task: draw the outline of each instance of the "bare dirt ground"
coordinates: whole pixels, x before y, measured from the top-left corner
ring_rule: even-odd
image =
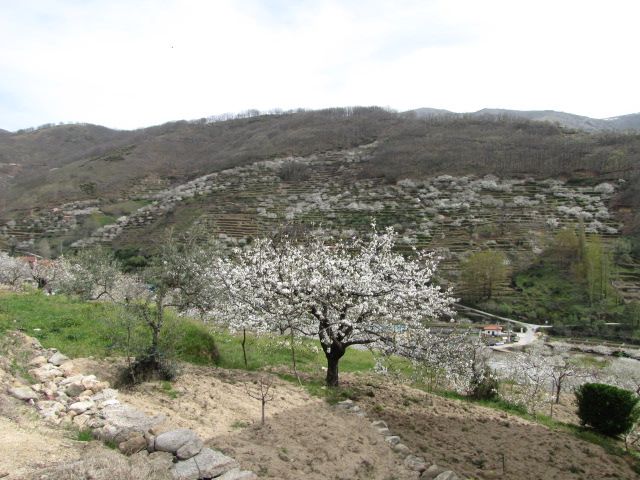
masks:
[[[82,455],[82,451],[86,444],[82,442],[76,442],[68,438],[68,433],[58,428],[49,427],[41,421],[30,407],[21,405],[14,399],[1,395],[0,400],[0,477],[7,473],[6,478],[12,479],[42,468],[52,463],[62,462],[77,458]]]
[[[607,454],[601,447],[504,413],[464,402],[437,397],[409,387],[390,383],[374,375],[343,375],[341,383],[355,391],[357,404],[367,411],[367,419],[346,412],[310,395],[299,386],[279,380],[275,381],[274,400],[267,405],[267,424],[260,426],[260,402],[247,396],[246,385],[258,380],[264,374],[184,365],[181,376],[170,386],[151,382],[120,394],[120,399],[151,414],[164,413],[170,426],[195,429],[206,443],[235,457],[243,468],[250,469],[267,479],[359,479],[402,480],[416,478],[416,474],[405,469],[401,457],[394,453],[370,424],[372,419],[383,419],[413,452],[441,466],[450,468],[466,478],[487,479],[589,479],[593,478],[638,479],[637,475],[623,458]],[[23,478],[47,465],[64,463],[91,455],[116,455],[96,442],[86,443],[74,441],[68,431],[60,427],[50,427],[36,417],[31,407],[2,395],[0,406],[0,474],[9,473],[8,480]],[[94,373],[107,380],[114,372],[114,362],[75,359],[76,370]],[[571,418],[571,404],[558,409],[558,413]]]
[[[258,378],[260,374],[188,366],[173,386],[179,395],[173,400],[156,384],[149,384],[122,395],[123,399],[150,413],[161,411],[167,415],[172,423],[195,429],[216,448],[220,448],[238,459],[244,467],[260,472],[265,478],[298,479],[415,478],[400,466],[397,457],[369,424],[372,419],[385,419],[394,435],[399,435],[415,454],[470,478],[541,479],[583,479],[600,478],[635,479],[640,478],[623,458],[609,454],[602,448],[574,437],[499,411],[456,400],[451,400],[428,394],[420,390],[387,382],[374,375],[342,375],[342,385],[353,389],[357,395],[356,402],[368,412],[367,420],[343,412],[308,394],[298,386],[281,381],[277,381],[275,401],[267,405],[267,426],[259,429],[260,403],[248,397],[244,385]],[[554,416],[562,421],[577,422],[573,402],[566,396],[554,410]]]
[[[374,377],[368,379],[349,375],[344,383],[363,393],[358,398],[358,403],[387,422],[390,429],[429,461],[451,469],[470,478],[488,479],[493,478],[524,479],[588,479],[599,478],[636,479],[640,478],[623,458],[608,454],[603,448],[563,432],[555,432],[545,427],[499,411],[455,400],[434,396],[410,387],[385,383]],[[565,400],[564,404],[555,410],[563,420],[577,420],[569,402]]]
[[[167,417],[167,424],[194,429],[204,440],[207,445],[231,455],[246,469],[253,470],[262,478],[275,479],[343,480],[358,479],[402,480],[414,479],[418,476],[404,467],[401,457],[394,453],[370,424],[371,420],[350,414],[310,395],[300,387],[275,378],[274,399],[267,404],[266,426],[260,426],[260,402],[247,396],[246,386],[259,379],[263,374],[253,372],[233,371],[184,365],[181,374],[173,384],[174,394],[164,391],[160,382],[150,382],[129,391],[121,391],[119,399],[151,414],[164,413]],[[83,361],[83,366],[88,373],[105,372],[105,367],[96,362]]]

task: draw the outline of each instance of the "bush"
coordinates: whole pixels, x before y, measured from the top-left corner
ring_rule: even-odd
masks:
[[[178,336],[175,347],[178,356],[181,360],[200,365],[208,365],[218,363],[220,356],[214,337],[206,327],[195,322],[191,322],[187,320],[182,320],[179,327],[179,332],[175,333]]]
[[[578,406],[578,414],[582,425],[589,425],[598,432],[610,436],[614,436],[629,432],[640,417],[639,398],[633,392],[606,384],[586,383],[577,389],[576,394]]]
[[[487,368],[482,375],[476,375],[472,381],[470,397],[476,400],[497,400],[499,383],[492,371]]]
[[[150,351],[149,353],[136,357],[130,365],[123,367],[119,374],[115,386],[123,388],[154,380],[158,380],[169,381],[174,379],[177,375],[175,362],[163,356]]]

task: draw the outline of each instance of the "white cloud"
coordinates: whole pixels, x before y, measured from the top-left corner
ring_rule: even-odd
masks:
[[[640,68],[635,60],[637,42],[634,23],[640,16],[640,5],[635,1],[508,1],[504,0],[374,1],[267,1],[195,0],[135,1],[28,0],[4,4],[0,24],[0,42],[6,46],[0,53],[0,128],[12,129],[56,121],[86,121],[119,128],[130,128],[251,108],[263,109],[373,104],[405,109],[429,106],[467,112],[486,107],[559,110],[599,117],[640,111],[640,97],[636,94]]]

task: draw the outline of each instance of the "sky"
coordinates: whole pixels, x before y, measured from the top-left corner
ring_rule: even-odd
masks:
[[[370,0],[0,0],[0,128],[11,131],[47,123],[89,122],[123,130],[250,109],[262,110],[364,105],[377,105],[402,111],[422,107],[442,108],[459,112],[475,111],[485,107],[531,110],[551,109],[600,118],[640,112],[640,75],[638,23],[640,16],[640,0],[396,0],[392,1]]]

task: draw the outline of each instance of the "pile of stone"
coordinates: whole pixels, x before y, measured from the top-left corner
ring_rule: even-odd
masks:
[[[9,394],[34,406],[45,420],[54,424],[75,425],[78,429],[91,431],[93,437],[115,446],[125,455],[146,455],[152,463],[165,465],[175,480],[219,479],[224,480],[250,480],[258,478],[253,472],[241,470],[234,459],[205,446],[196,433],[188,429],[167,430],[161,425],[167,419],[162,415],[150,416],[118,400],[118,391],[110,387],[109,383],[100,381],[94,375],[75,374],[73,362],[56,350],[46,350],[37,345],[39,350],[38,355],[29,362],[29,373],[36,382],[30,385],[15,382],[8,390]]]
[[[222,480],[248,480],[258,478],[255,474],[249,471],[241,471],[236,461],[220,452],[206,447],[194,431],[187,429],[178,429],[162,433],[156,436],[150,433],[141,437],[134,437],[121,445],[121,450],[131,446],[135,449],[146,449],[151,452],[164,452],[173,455],[172,473],[175,479],[184,480],[207,478],[214,478]]]
[[[410,448],[404,444],[399,436],[393,434],[388,427],[387,423],[382,420],[376,420],[371,422],[371,426],[376,429],[378,433],[384,437],[384,439],[394,452],[404,457],[403,463],[407,469],[420,473],[419,479],[424,480],[460,480],[455,472],[446,469],[435,464],[430,465],[424,458],[412,454]],[[367,416],[352,400],[347,399],[337,404],[336,407],[361,417]]]

